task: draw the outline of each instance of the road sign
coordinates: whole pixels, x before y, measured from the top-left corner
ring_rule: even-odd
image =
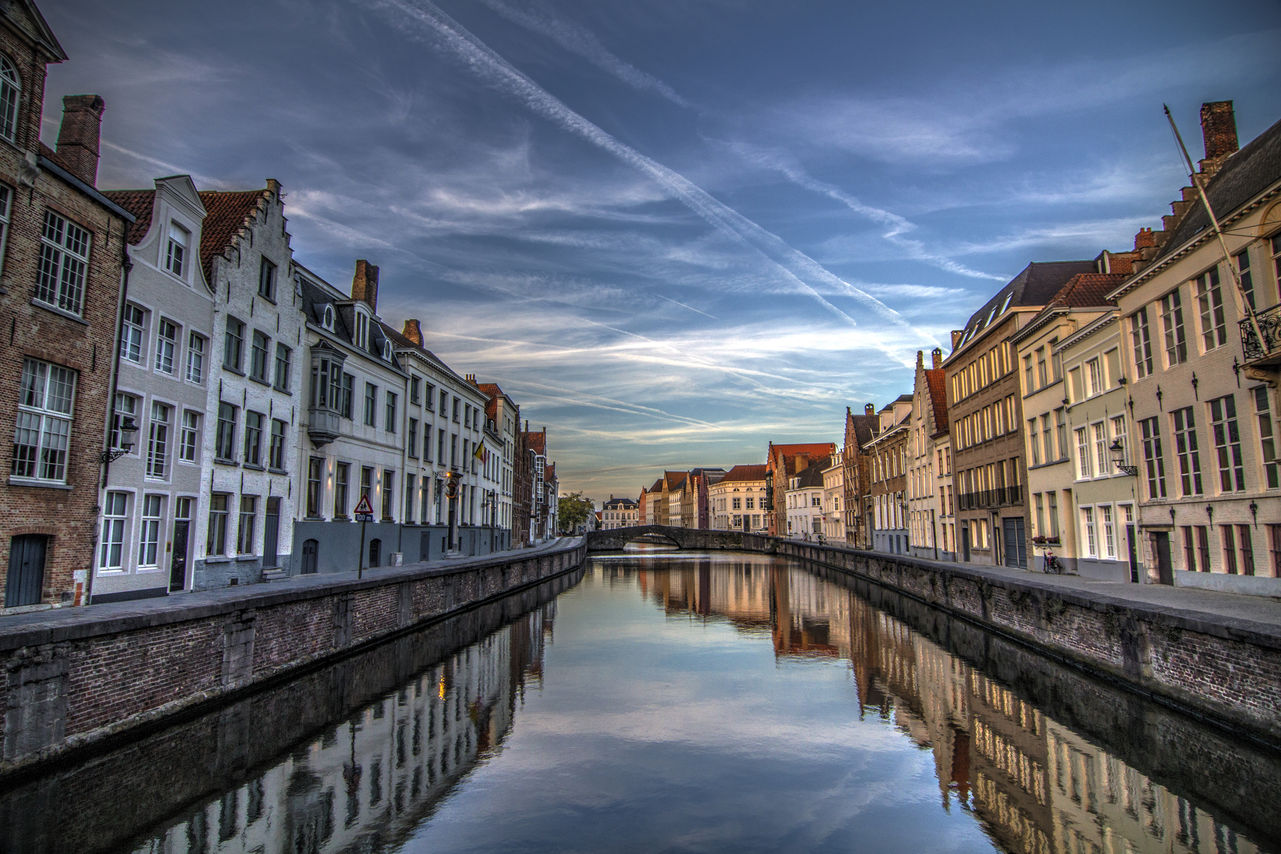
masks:
[[[367,494],[362,494],[362,495],[354,511],[355,516],[366,515],[372,515],[373,513],[372,507]]]

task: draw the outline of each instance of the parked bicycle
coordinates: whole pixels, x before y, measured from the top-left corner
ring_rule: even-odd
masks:
[[[1048,548],[1044,556],[1043,572],[1047,574],[1051,573],[1058,574],[1062,574],[1062,567],[1057,558]]]

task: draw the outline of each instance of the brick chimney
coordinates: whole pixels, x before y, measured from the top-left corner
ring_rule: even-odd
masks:
[[[407,319],[404,324],[402,335],[417,346],[421,347],[423,343],[423,338],[419,320],[417,319]]]
[[[936,347],[931,351],[932,369],[939,369],[941,366],[943,355],[941,349]]]
[[[923,368],[924,364],[923,357],[923,351],[918,350],[916,354],[916,368]]]
[[[352,299],[365,302],[371,310],[376,311],[376,305],[378,292],[379,268],[375,265],[369,264],[364,258],[356,261],[355,275],[353,279],[351,295]]]
[[[869,402],[865,404],[865,415],[870,416],[875,414],[875,409],[874,404]]]
[[[1203,103],[1201,110],[1201,122],[1204,142],[1205,158],[1199,165],[1200,171],[1208,177],[1218,171],[1224,160],[1239,149],[1233,102],[1225,101]]]
[[[106,103],[99,95],[68,95],[63,98],[63,117],[58,138],[56,152],[59,158],[71,173],[91,186],[96,185],[96,175],[98,166],[101,118]]]

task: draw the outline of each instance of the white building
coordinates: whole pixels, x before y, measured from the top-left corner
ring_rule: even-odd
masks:
[[[156,179],[154,190],[114,191],[106,195],[138,217],[127,236],[131,266],[122,318],[111,442],[112,452],[121,454],[109,465],[101,502],[101,529],[95,557],[93,588],[95,602],[156,596],[193,587],[192,558],[204,556],[204,543],[195,531],[208,509],[208,492],[202,479],[202,447],[210,420],[207,404],[211,379],[210,345],[213,337],[214,295],[200,264],[205,207],[189,175]],[[132,447],[126,454],[121,446],[130,423]]]
[[[638,502],[634,499],[624,497],[616,498],[612,495],[604,504],[601,513],[601,530],[608,530],[636,526],[639,522],[639,509]]]
[[[827,465],[822,471],[823,485],[822,514],[822,532],[824,540],[829,543],[843,543],[845,539],[845,526],[843,503],[845,490],[843,453],[834,451]]]
[[[768,531],[768,519],[769,509],[766,497],[766,465],[737,465],[732,467],[721,480],[709,486],[708,490],[711,509],[711,527],[716,530],[729,530],[750,533],[764,533]]]
[[[823,480],[823,470],[829,466],[829,459],[825,457],[817,462],[813,463],[788,479],[785,496],[787,519],[787,537],[817,541],[822,533],[822,507],[824,487]]]

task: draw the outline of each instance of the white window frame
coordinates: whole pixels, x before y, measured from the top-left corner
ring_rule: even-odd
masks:
[[[142,515],[140,523],[138,547],[138,569],[153,569],[158,567],[162,553],[160,547],[164,515],[164,496],[159,494],[144,494]]]
[[[145,345],[148,313],[143,307],[131,302],[127,302],[122,317],[120,340],[120,358],[141,365],[147,350]]]
[[[74,415],[77,374],[73,369],[27,357],[24,361],[18,400],[18,410],[15,426],[11,475],[12,479],[42,483],[66,483],[69,441]]]
[[[18,108],[21,102],[21,78],[14,63],[5,54],[0,54],[0,137],[10,142],[16,142]]]
[[[205,358],[207,351],[207,337],[197,332],[193,331],[188,334],[186,368],[185,375],[186,381],[199,385],[203,384],[205,372]]]
[[[98,560],[98,569],[105,572],[115,572],[122,571],[125,550],[126,530],[129,520],[129,503],[130,493],[122,491],[108,491],[104,499]]]
[[[180,279],[185,279],[191,243],[191,231],[176,222],[171,221],[169,225],[166,245],[164,266],[167,271]]]
[[[200,426],[202,413],[189,409],[183,410],[180,432],[178,458],[180,462],[199,463],[200,435]]]
[[[92,244],[92,233],[52,210],[46,209],[41,233],[39,262],[34,301],[78,317],[82,315],[88,275],[89,258]]]
[[[146,478],[151,479],[165,479],[168,474],[168,454],[170,427],[170,422],[174,409],[171,405],[158,401],[153,401],[149,420],[148,447],[146,462]]]
[[[158,372],[171,375],[175,372],[176,357],[181,328],[177,323],[165,317],[161,316],[158,321],[153,367]]]

